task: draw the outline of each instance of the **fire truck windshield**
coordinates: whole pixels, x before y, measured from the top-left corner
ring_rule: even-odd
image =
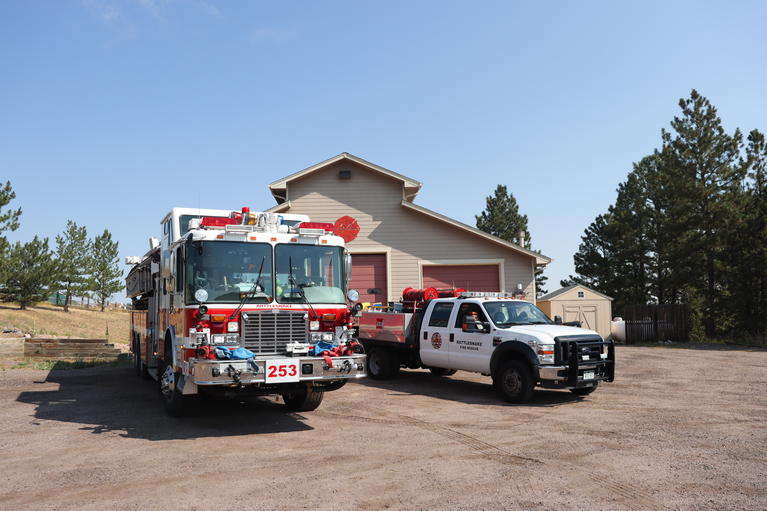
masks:
[[[343,266],[343,248],[338,246],[294,245],[281,244],[275,247],[276,272],[275,276],[276,284],[276,298],[279,303],[301,303],[305,301],[313,304],[322,303],[345,303],[345,274]]]
[[[542,324],[551,324],[553,323],[541,310],[531,303],[523,301],[499,301],[497,302],[486,302],[483,304],[490,317],[498,328],[504,328],[515,325]]]
[[[207,293],[207,302],[222,303],[239,303],[244,295],[249,292],[247,303],[269,303],[273,294],[273,279],[271,245],[263,243],[194,241],[187,244],[186,267],[186,303],[195,303],[194,294],[201,289]],[[258,273],[264,263],[260,278]],[[259,280],[258,288],[254,289],[257,280]]]

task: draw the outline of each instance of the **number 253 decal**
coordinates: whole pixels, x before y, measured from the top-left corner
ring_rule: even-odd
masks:
[[[275,365],[269,367],[268,377],[272,378],[290,376],[297,376],[297,369],[295,365],[286,366],[286,365]]]

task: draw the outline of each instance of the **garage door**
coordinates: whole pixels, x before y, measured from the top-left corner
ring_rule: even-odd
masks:
[[[356,289],[360,294],[360,302],[388,302],[387,291],[386,258],[386,254],[352,254],[352,278],[349,284],[349,289]]]
[[[480,291],[499,292],[499,265],[447,265],[431,266],[423,266],[423,286],[439,288],[463,288],[470,291]]]

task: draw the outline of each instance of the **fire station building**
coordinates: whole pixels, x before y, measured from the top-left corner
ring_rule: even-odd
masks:
[[[269,212],[307,214],[312,221],[334,223],[344,231],[348,249],[352,256],[352,279],[349,287],[359,290],[362,302],[398,301],[404,288],[434,287],[439,288],[460,287],[473,291],[495,291],[516,292],[520,284],[527,300],[535,301],[535,268],[551,262],[548,258],[413,203],[423,183],[347,153],[343,153],[271,183],[269,187],[277,203]]]

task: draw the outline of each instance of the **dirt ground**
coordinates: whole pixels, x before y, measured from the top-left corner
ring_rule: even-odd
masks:
[[[276,399],[259,399],[255,403],[213,402],[205,414],[180,420],[165,416],[154,384],[135,377],[130,368],[98,368],[64,371],[7,370],[0,373],[0,453],[0,509],[482,509],[767,509],[767,351],[715,350],[618,347],[618,380],[581,399],[565,391],[537,391],[530,405],[516,406],[501,403],[486,378],[462,372],[440,381],[425,371],[404,371],[399,379],[384,383],[364,380],[327,395],[319,411],[289,414]]]

